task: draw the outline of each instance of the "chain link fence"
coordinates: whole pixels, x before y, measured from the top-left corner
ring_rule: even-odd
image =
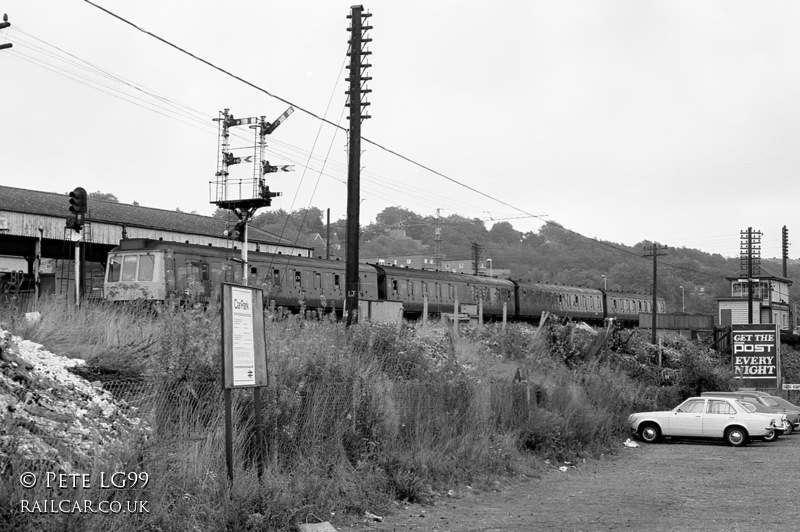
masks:
[[[300,383],[292,387],[271,385],[260,389],[263,407],[261,423],[267,455],[272,463],[286,468],[301,460],[325,461],[345,454],[354,462],[385,446],[408,448],[426,445],[444,445],[466,434],[485,435],[493,432],[519,429],[532,420],[532,414],[544,401],[541,389],[526,383],[484,383],[466,382],[436,383],[353,380],[349,382],[324,382]],[[224,396],[218,381],[182,382],[108,381],[102,384],[124,407],[145,421],[155,441],[169,441],[214,438],[221,439],[224,434]],[[232,391],[237,454],[246,460],[252,459],[255,451],[255,426],[252,388]]]

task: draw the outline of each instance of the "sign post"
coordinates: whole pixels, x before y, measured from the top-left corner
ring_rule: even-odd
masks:
[[[230,482],[233,483],[232,390],[238,388],[256,388],[268,385],[267,366],[265,352],[265,335],[263,309],[263,291],[259,288],[223,283],[222,288],[222,379],[225,403],[226,447],[226,463]],[[263,455],[260,434],[260,409],[256,408],[257,455],[259,478],[263,469]]]
[[[732,362],[735,375],[740,381],[740,387],[773,388],[777,390],[780,384],[780,336],[777,324],[736,324],[732,326]]]

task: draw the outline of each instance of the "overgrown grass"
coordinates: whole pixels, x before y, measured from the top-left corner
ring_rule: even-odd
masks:
[[[151,431],[123,443],[91,472],[124,465],[149,472],[153,483],[140,495],[150,501],[148,514],[126,519],[118,516],[63,518],[35,521],[29,530],[254,530],[282,530],[303,522],[323,521],[385,510],[393,499],[427,502],[438,492],[468,481],[479,486],[496,477],[541,468],[545,459],[562,462],[613,453],[627,435],[626,416],[633,411],[669,406],[705,385],[723,385],[728,374],[710,354],[684,342],[670,346],[662,367],[652,364],[650,348],[632,339],[623,350],[603,349],[610,331],[591,332],[572,326],[554,324],[541,330],[527,325],[465,327],[457,337],[445,326],[361,324],[347,329],[336,323],[290,319],[265,322],[270,383],[260,393],[265,406],[260,423],[266,448],[264,477],[257,478],[253,391],[234,390],[236,482],[229,487],[226,471],[222,398],[219,381],[221,351],[219,314],[200,308],[141,308],[89,305],[77,310],[51,300],[40,305],[41,321],[31,324],[13,312],[0,315],[0,322],[17,334],[45,345],[47,349],[140,379],[137,389],[108,383],[107,388],[138,405]],[[88,497],[131,496],[127,493],[91,492]],[[1,503],[15,502],[19,490],[11,489]]]

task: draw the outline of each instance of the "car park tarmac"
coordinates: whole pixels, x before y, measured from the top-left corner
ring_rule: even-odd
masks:
[[[401,505],[381,522],[365,520],[350,527],[336,527],[341,531],[379,530],[384,531],[422,530],[455,531],[636,531],[644,530],[709,531],[794,530],[800,517],[797,495],[798,479],[795,464],[800,463],[800,434],[794,434],[770,443],[755,441],[742,448],[731,447],[720,441],[685,441],[669,439],[658,444],[628,448],[621,442],[617,456],[578,463],[562,472],[556,464],[539,478],[517,478],[489,491],[461,488],[449,496],[438,497],[433,505]]]

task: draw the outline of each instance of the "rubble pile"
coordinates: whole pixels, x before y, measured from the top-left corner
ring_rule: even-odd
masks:
[[[89,464],[106,455],[116,444],[141,431],[143,427],[132,410],[116,402],[110,393],[70,372],[68,368],[80,365],[85,361],[60,356],[47,351],[42,345],[27,341],[0,329],[0,433],[0,472],[10,460],[32,461],[70,472],[81,464]]]

